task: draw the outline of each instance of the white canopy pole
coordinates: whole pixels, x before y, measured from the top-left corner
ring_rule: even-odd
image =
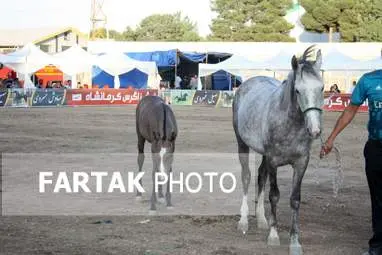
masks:
[[[73,89],[77,88],[77,74],[73,74],[71,77],[72,81],[71,79],[71,88]]]
[[[115,89],[119,89],[120,88],[120,84],[119,75],[115,75],[114,78],[114,87]]]

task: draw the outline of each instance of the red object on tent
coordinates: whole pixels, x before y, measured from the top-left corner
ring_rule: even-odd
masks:
[[[43,84],[44,88],[46,86],[48,82],[56,81],[60,81],[63,82],[63,72],[54,66],[47,66],[43,68],[35,72],[35,73],[39,80],[43,80]]]
[[[4,66],[4,67],[0,69],[0,77],[1,79],[5,79],[8,78],[8,73],[11,73],[11,78],[14,79],[17,77],[16,71],[15,73],[12,69],[11,69],[7,67]]]

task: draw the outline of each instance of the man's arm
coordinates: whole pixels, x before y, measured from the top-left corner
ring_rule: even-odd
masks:
[[[359,106],[358,105],[350,104],[350,105],[346,107],[344,111],[338,119],[335,126],[330,135],[325,143],[322,147],[320,155],[321,158],[332,151],[334,141],[337,136],[353,119],[358,110]]]

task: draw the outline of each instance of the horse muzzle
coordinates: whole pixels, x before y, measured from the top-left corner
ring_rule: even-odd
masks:
[[[309,135],[312,139],[318,139],[321,134],[321,117],[322,109],[320,108],[315,107],[312,107],[308,108],[303,112],[304,114],[306,125],[307,131]]]

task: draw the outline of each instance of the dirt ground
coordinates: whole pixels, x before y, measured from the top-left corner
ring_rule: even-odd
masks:
[[[278,208],[280,247],[267,247],[266,243],[267,231],[257,229],[254,216],[250,218],[250,231],[245,237],[236,229],[239,216],[222,213],[215,216],[187,215],[159,216],[152,217],[147,215],[134,216],[112,215],[84,216],[0,216],[0,254],[137,254],[148,255],[171,254],[242,255],[251,254],[288,254],[288,235],[290,223],[289,192],[291,181],[289,168],[284,169],[278,180],[280,186],[281,196]],[[301,240],[305,254],[360,254],[366,247],[371,234],[370,207],[369,194],[363,167],[363,147],[367,137],[366,128],[367,114],[359,114],[348,129],[339,136],[336,144],[341,151],[344,182],[337,198],[333,198],[332,171],[334,156],[327,159],[327,169],[318,161],[319,141],[315,142],[312,149],[313,155],[302,186],[302,200],[300,212]],[[69,153],[136,153],[134,106],[117,107],[32,108],[0,108],[0,141],[2,153],[48,153],[52,154]],[[233,153],[237,151],[231,122],[231,109],[221,108],[173,106],[180,130],[176,149],[178,153]],[[339,113],[324,113],[325,136],[331,130]],[[239,214],[241,183],[239,183],[236,199],[230,199],[230,204]],[[250,210],[254,211],[254,194],[252,192]],[[208,196],[197,198],[208,203]],[[266,199],[266,210],[269,214],[269,204]],[[8,191],[3,188],[2,196]],[[253,174],[252,183],[256,180]],[[237,164],[235,171],[240,168]]]

